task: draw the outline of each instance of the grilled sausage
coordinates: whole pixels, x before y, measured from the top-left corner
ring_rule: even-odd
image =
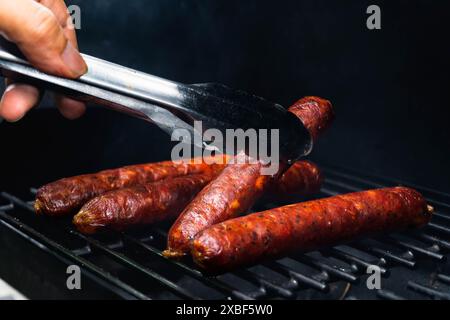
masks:
[[[306,196],[312,195],[319,192],[323,181],[323,176],[318,166],[310,161],[304,160],[296,162],[274,183],[269,184],[267,189],[263,195],[262,202],[277,201],[292,201],[297,202],[301,199]]]
[[[134,185],[157,181],[167,178],[188,175],[188,174],[219,173],[225,166],[229,156],[221,156],[213,159],[217,159],[216,164],[209,165],[211,158],[206,161],[199,161],[195,159],[188,161],[177,162],[167,161],[155,163],[127,166],[122,168],[102,171],[94,174],[89,174],[62,179],[48,184],[40,188],[37,193],[35,204],[35,210],[37,214],[45,214],[51,216],[60,216],[72,213],[81,208],[86,202],[95,197],[109,191]]]
[[[297,116],[303,123],[306,128],[310,133],[315,142],[321,134],[328,129],[334,119],[334,112],[332,106],[330,102],[319,97],[309,96],[310,97],[305,97],[299,100],[290,107],[289,111]]]
[[[171,228],[168,237],[168,249],[164,251],[164,255],[169,258],[178,258],[188,253],[190,241],[194,238],[196,234],[210,226],[237,216],[247,211],[264,193],[277,178],[289,167],[287,163],[280,163],[279,173],[273,176],[262,175],[264,166],[261,162],[250,160],[246,154],[242,153],[236,156],[237,160],[232,164],[228,165],[218,177],[204,188],[185,209]],[[333,117],[332,105],[329,101],[316,97],[307,97],[300,100],[288,110],[295,114],[304,124],[314,139],[329,126]]]
[[[73,220],[76,227],[83,233],[94,233],[105,228],[110,228],[118,230],[123,230],[136,225],[155,223],[176,218],[193,197],[208,183],[216,176],[203,174],[172,178],[157,182],[140,185],[108,192],[87,202]],[[296,198],[317,192],[320,188],[322,177],[319,168],[314,164],[308,161],[298,161],[280,178],[270,191],[270,200],[283,200],[289,198]]]
[[[266,187],[272,180],[270,176],[260,174],[264,166],[260,163],[245,163],[239,164],[228,165],[220,175],[203,189],[185,209],[178,218],[171,228],[168,235],[168,249],[162,253],[169,258],[179,258],[189,252],[189,244],[196,234],[201,231],[212,225],[235,217],[249,209],[264,192]],[[248,157],[244,154],[240,154],[236,157]]]
[[[333,197],[286,206],[230,220],[213,226],[198,234],[192,244],[192,255],[196,263],[207,270],[215,272],[228,270],[240,266],[250,265],[263,260],[281,257],[294,252],[311,250],[348,241],[358,237],[382,232],[395,231],[411,227],[419,227],[425,225],[431,218],[432,208],[427,205],[423,196],[415,190],[403,187],[395,187],[347,194]]]
[[[79,231],[84,233],[91,234],[106,227],[117,230],[123,230],[134,225],[154,223],[178,217],[178,215],[194,196],[212,179],[212,175],[205,174],[201,175],[192,175],[167,179],[160,181],[121,189],[108,192],[91,200],[84,205],[78,214],[74,217],[73,222]]]

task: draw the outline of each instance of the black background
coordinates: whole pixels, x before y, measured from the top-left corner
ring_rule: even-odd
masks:
[[[367,172],[398,178],[450,192],[449,146],[450,142],[448,93],[449,87],[449,35],[450,1],[293,1],[229,0],[225,1],[183,0],[93,0],[66,1],[81,6],[82,28],[78,33],[81,50],[86,53],[159,76],[186,83],[219,82],[257,94],[287,106],[306,95],[318,95],[333,101],[337,116],[334,126],[319,143],[311,156],[318,162],[350,167]],[[26,189],[65,176],[133,163],[169,159],[171,147],[170,139],[155,126],[114,112],[92,107],[82,119],[73,122],[63,119],[54,109],[41,107],[30,113],[26,118],[15,124],[0,123],[1,159],[0,188],[9,191]],[[371,4],[380,5],[382,14],[382,30],[366,29],[366,9]],[[42,107],[52,105],[47,98]]]

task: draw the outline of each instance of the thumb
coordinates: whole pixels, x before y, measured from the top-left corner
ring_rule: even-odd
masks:
[[[31,64],[42,71],[64,77],[72,78],[76,78],[82,75],[87,71],[87,67],[81,55],[65,36],[64,31],[55,15],[46,7],[32,0],[0,0],[0,33],[8,39],[16,44]]]

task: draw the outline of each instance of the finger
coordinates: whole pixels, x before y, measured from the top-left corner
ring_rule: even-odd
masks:
[[[55,99],[58,107],[62,115],[68,119],[73,120],[78,118],[82,116],[85,112],[86,108],[85,104],[79,101],[63,96],[59,95],[55,95]]]
[[[68,40],[73,44],[75,48],[78,48],[78,45],[74,26],[73,25],[72,20],[68,12],[66,5],[63,0],[35,0],[51,10],[54,14],[62,28],[65,35]],[[63,116],[69,119],[76,119],[80,117],[85,113],[86,107],[84,103],[75,100],[70,98],[59,95],[55,95],[55,101],[60,111]]]
[[[51,10],[57,19],[59,23],[63,30],[65,36],[72,44],[76,48],[78,48],[78,44],[75,29],[73,25],[72,20],[68,12],[67,6],[63,0],[35,0]]]
[[[6,78],[5,81],[5,88],[7,88],[11,85],[16,83],[18,82],[13,79],[9,78]],[[45,91],[40,88],[36,87],[36,88],[39,92],[38,103],[41,100],[44,93],[44,92]],[[19,81],[19,84],[27,84],[25,83],[20,83]],[[32,86],[34,85],[28,84]]]
[[[62,95],[56,94],[55,93],[54,98],[55,102],[61,114],[65,117],[71,120],[72,120],[76,119],[80,117],[85,113],[86,109],[86,105],[82,102]]]
[[[13,1],[0,1],[0,29],[3,35],[8,39],[16,43],[21,51],[34,66],[45,72],[61,76],[73,78],[79,77],[87,71],[87,67],[84,61],[74,45],[68,40],[62,27],[57,18],[50,9],[43,5],[34,1],[28,0],[15,0]]]
[[[55,94],[55,102],[62,115],[68,119],[72,120],[76,119],[80,117],[85,113],[86,109],[85,103],[63,96]],[[17,108],[15,104],[16,100],[11,101],[13,102],[8,102],[10,97],[6,98],[6,113],[12,113],[9,111],[11,108],[15,109]],[[9,118],[9,121],[16,121],[20,120],[24,116],[21,114],[16,114]],[[5,82],[7,87],[14,83],[12,79],[6,79]],[[39,92],[38,96],[34,105],[39,101],[42,95],[42,92]],[[14,100],[16,94],[23,94],[22,90],[13,93]],[[19,90],[11,87],[9,90]],[[13,110],[14,113],[17,113],[17,110]],[[29,98],[24,97],[25,100]],[[12,94],[9,91],[8,94]],[[19,112],[21,109],[19,107]]]
[[[26,84],[17,83],[9,84],[6,89],[0,102],[0,117],[1,117],[10,122],[14,122],[20,120],[31,108],[37,104],[40,98],[40,93],[38,89],[30,85]]]

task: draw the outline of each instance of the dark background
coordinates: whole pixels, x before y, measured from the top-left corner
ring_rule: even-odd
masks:
[[[449,152],[450,142],[448,93],[449,87],[449,35],[450,1],[278,1],[244,0],[237,1],[171,0],[107,0],[85,1],[78,0],[66,4],[78,4],[82,11],[82,29],[78,31],[81,50],[89,54],[162,77],[186,83],[219,82],[257,94],[287,106],[306,95],[317,95],[330,99],[334,104],[337,116],[334,126],[322,139],[311,157],[320,163],[351,167],[366,172],[397,178],[450,192],[450,177]],[[26,189],[62,177],[132,163],[160,160],[170,158],[170,138],[154,126],[102,108],[92,107],[82,119],[73,122],[63,119],[54,109],[41,107],[33,111],[23,120],[14,124],[0,123],[1,158],[0,189],[9,191]],[[380,5],[382,13],[382,30],[366,29],[366,8],[371,4]],[[43,107],[52,105],[46,99]]]

